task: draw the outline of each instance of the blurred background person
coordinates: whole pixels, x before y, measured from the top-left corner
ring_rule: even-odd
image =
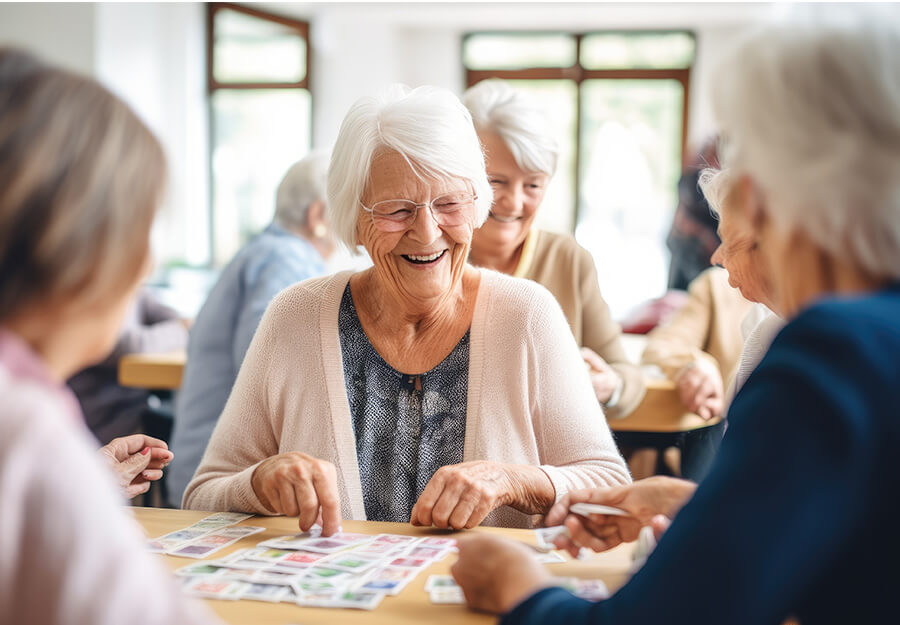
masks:
[[[326,214],[325,193],[329,157],[327,152],[316,151],[294,164],[284,176],[276,192],[274,221],[241,250],[224,269],[199,313],[190,334],[186,365],[181,388],[177,395],[172,446],[175,458],[168,472],[167,483],[170,502],[177,507],[187,486],[198,466],[234,383],[244,357],[266,308],[275,295],[292,284],[326,273],[325,261],[334,251],[335,243]]]
[[[144,537],[127,511],[112,474],[98,457],[77,402],[64,380],[107,356],[117,341],[119,326],[151,264],[149,236],[165,177],[164,153],[156,138],[126,105],[90,79],[45,66],[28,53],[0,47],[0,243],[0,491],[0,543],[4,555],[0,567],[0,602],[3,622],[80,625],[207,623],[214,621],[201,604],[186,600],[159,559],[146,551]],[[149,445],[118,450],[150,458]]]
[[[711,266],[711,256],[720,243],[716,220],[709,208],[708,202],[698,187],[700,173],[704,168],[718,167],[718,155],[717,150],[718,136],[714,135],[704,142],[699,152],[683,172],[678,183],[678,202],[666,243],[671,254],[668,284],[669,289],[687,290],[690,284],[705,270]]]
[[[166,352],[181,350],[186,346],[190,321],[182,318],[175,310],[159,302],[149,289],[143,288],[127,312],[117,343],[111,353],[100,363],[83,370],[68,380],[68,384],[78,399],[88,427],[102,445],[117,437],[142,431],[142,419],[148,408],[149,390],[125,387],[118,384],[118,362],[122,356],[133,353]]]
[[[645,392],[642,375],[638,367],[628,360],[621,342],[621,328],[613,319],[601,293],[593,258],[572,236],[542,231],[532,227],[548,185],[557,168],[558,147],[544,112],[501,79],[481,81],[466,91],[462,99],[472,115],[479,138],[484,148],[488,175],[494,194],[494,200],[487,220],[474,234],[469,260],[474,265],[533,280],[549,290],[561,306],[590,371],[594,391],[608,418],[623,418],[638,406]]]
[[[602,550],[635,538],[641,525],[666,526],[657,515],[675,518],[642,568],[609,600],[592,603],[553,588],[548,574],[522,546],[484,537],[460,544],[460,559],[453,569],[472,607],[505,613],[504,625],[547,622],[628,624],[665,622],[670,624],[779,623],[791,617],[806,625],[882,621],[894,611],[895,578],[880,565],[900,557],[900,536],[883,528],[895,513],[900,473],[895,458],[900,439],[895,393],[900,381],[900,117],[900,28],[895,7],[807,8],[745,37],[723,59],[712,81],[714,111],[726,138],[725,165],[740,199],[725,209],[754,225],[759,251],[773,286],[773,305],[788,321],[729,409],[730,428],[712,472],[700,485],[657,477],[624,487],[568,493],[547,516],[548,525],[564,521],[572,537],[558,540],[576,554],[579,544]],[[632,516],[571,515],[568,506],[581,500],[620,507]]]

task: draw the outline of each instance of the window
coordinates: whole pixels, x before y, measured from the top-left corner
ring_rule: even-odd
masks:
[[[286,170],[309,151],[311,140],[311,97],[309,89],[309,23],[277,16],[244,6],[226,3],[207,4],[207,69],[211,130],[211,244],[213,264],[225,264],[245,242],[269,223],[274,212],[275,190]]]
[[[516,88],[533,95],[548,113],[562,150],[559,167],[537,219],[538,227],[559,232],[574,232],[577,241],[594,255],[602,290],[615,318],[623,318],[632,307],[666,291],[669,255],[664,243],[677,202],[677,184],[684,158],[690,73],[695,53],[695,38],[690,32],[605,32],[581,34],[553,33],[471,33],[463,39],[463,57],[468,87],[490,77],[504,78]]]

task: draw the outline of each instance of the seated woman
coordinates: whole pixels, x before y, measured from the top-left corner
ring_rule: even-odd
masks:
[[[689,286],[687,302],[666,324],[658,326],[647,335],[647,341],[641,360],[643,365],[657,365],[676,386],[683,406],[707,420],[719,417],[723,411],[725,385],[737,365],[743,343],[741,321],[756,308],[740,292],[729,284],[729,273],[720,267],[711,267],[700,274]]]
[[[775,304],[789,321],[734,400],[729,412],[730,430],[709,476],[699,486],[657,477],[627,487],[571,493],[546,518],[549,525],[565,520],[575,543],[601,549],[635,537],[638,528],[660,513],[676,517],[641,570],[610,599],[593,604],[553,588],[547,573],[516,545],[485,537],[460,544],[460,560],[453,570],[472,606],[507,613],[501,623],[730,624],[780,623],[792,615],[803,624],[886,622],[895,611],[896,577],[890,564],[900,557],[900,536],[890,529],[900,478],[896,460],[900,431],[896,399],[900,378],[900,120],[900,22],[889,14],[857,7],[804,16],[804,20],[767,26],[742,41],[714,76],[713,106],[727,141],[724,164],[735,175],[744,200],[732,208],[756,226],[760,250],[774,284]],[[586,500],[626,508],[631,518],[567,515],[569,503]]]
[[[203,460],[183,499],[185,507],[208,510],[238,510],[297,516],[304,531],[321,515],[325,535],[336,531],[341,517],[464,528],[481,524],[529,526],[529,515],[546,513],[555,501],[574,487],[621,484],[631,480],[606,425],[567,323],[552,295],[536,284],[467,265],[473,231],[485,220],[492,198],[481,148],[468,112],[451,92],[426,86],[411,91],[398,85],[377,98],[362,98],[349,110],[340,130],[328,175],[328,204],[335,233],[349,246],[364,245],[375,266],[365,271],[307,280],[282,292],[270,305],[256,333]]]
[[[115,345],[122,319],[150,265],[149,234],[165,176],[164,156],[159,143],[128,107],[91,80],[45,66],[23,52],[0,47],[0,237],[0,484],[0,603],[3,622],[79,625],[213,623],[201,604],[185,599],[158,558],[146,552],[144,537],[124,508],[122,495],[106,466],[96,457],[95,441],[86,428],[76,399],[63,382],[76,371],[103,358]],[[112,463],[125,466],[123,487],[140,488],[126,474],[147,467],[159,444],[140,435],[113,440],[104,452]]]
[[[487,220],[475,233],[469,259],[474,265],[533,280],[548,289],[560,304],[589,369],[594,390],[608,417],[614,419],[626,416],[637,407],[646,392],[639,368],[628,360],[621,342],[621,328],[612,320],[608,307],[601,294],[593,258],[572,236],[540,231],[532,226],[548,185],[556,169],[559,148],[550,133],[547,119],[539,109],[501,80],[485,80],[470,88],[462,98],[471,113],[480,139],[485,149],[488,176],[495,196]]]

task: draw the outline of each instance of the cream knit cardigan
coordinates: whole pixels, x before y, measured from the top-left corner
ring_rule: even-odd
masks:
[[[480,269],[481,276],[470,334],[469,376],[463,461],[484,460],[540,466],[554,485],[557,499],[571,489],[627,483],[631,478],[614,442],[592,388],[578,348],[559,305],[548,291],[535,283]],[[204,456],[184,496],[185,509],[232,510],[268,514],[251,487],[252,472],[262,460],[280,453],[299,451],[335,464],[342,516],[347,519],[365,519],[354,432],[344,380],[338,325],[339,305],[351,271],[307,280],[283,290],[270,304],[258,328]],[[484,524],[517,527],[529,527],[531,518],[508,507],[493,511]]]

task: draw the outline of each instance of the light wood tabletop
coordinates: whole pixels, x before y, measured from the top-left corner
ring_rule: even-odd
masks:
[[[396,597],[386,597],[374,612],[349,609],[301,607],[286,603],[279,604],[245,600],[234,601],[206,600],[207,605],[225,622],[235,625],[248,625],[362,623],[370,625],[420,625],[424,623],[469,624],[484,624],[497,622],[495,617],[471,611],[463,605],[432,605],[424,588],[427,577],[434,574],[447,574],[456,557],[452,553],[423,571]],[[553,575],[603,580],[613,591],[626,581],[634,547],[630,542],[602,554],[595,554],[587,560],[572,560],[565,554],[566,562],[546,565]],[[149,537],[156,537],[186,527],[212,513],[206,512],[149,508],[133,508],[134,515]],[[219,558],[240,548],[251,547],[264,540],[299,532],[296,518],[276,517],[255,517],[240,524],[266,527],[266,531],[246,538],[210,556],[207,560]],[[408,524],[347,520],[342,525],[345,531],[373,534],[384,533],[424,536],[428,535],[459,536],[465,533],[414,527]],[[486,532],[535,545],[534,533],[528,530],[479,527],[468,532]],[[205,561],[160,555],[170,570]]]
[[[121,386],[143,388],[153,390],[177,390],[181,384],[183,372],[186,362],[186,354],[183,350],[174,352],[156,353],[128,354],[120,358],[118,366],[118,381]]]

